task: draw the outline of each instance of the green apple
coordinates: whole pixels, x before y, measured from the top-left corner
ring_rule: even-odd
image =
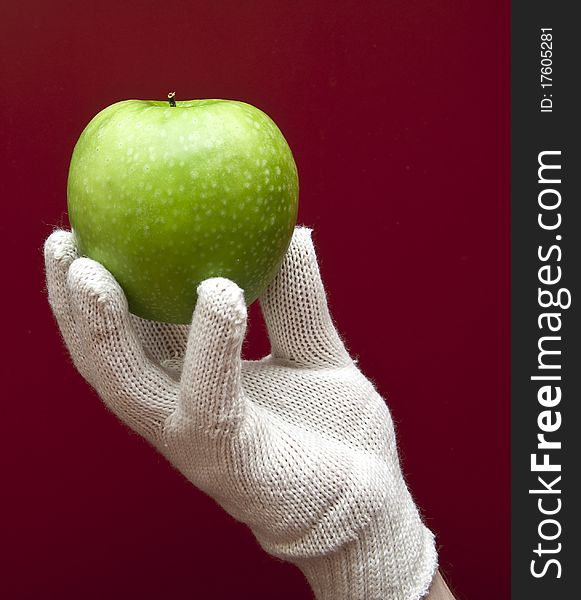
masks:
[[[235,281],[244,291],[247,305],[255,300],[274,276],[288,247],[297,218],[298,196],[298,176],[291,150],[279,129],[265,113],[244,102],[213,99],[207,100],[175,101],[171,96],[169,101],[126,100],[109,106],[94,117],[82,133],[72,154],[67,189],[69,217],[80,253],[101,263],[113,274],[125,291],[131,312],[146,319],[178,323],[189,323],[196,300],[196,288],[202,280],[221,275]]]

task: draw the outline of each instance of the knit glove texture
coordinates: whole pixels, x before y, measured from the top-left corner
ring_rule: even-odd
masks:
[[[215,499],[232,516],[248,525],[266,552],[297,565],[304,572],[318,600],[417,600],[427,592],[438,563],[433,536],[422,522],[401,474],[392,419],[385,403],[348,354],[331,320],[309,229],[297,228],[279,273],[260,300],[271,343],[271,354],[258,362],[240,360],[247,315],[242,289],[228,279],[212,278],[201,283],[191,325],[174,325],[147,321],[131,315],[121,287],[102,265],[78,256],[73,234],[56,230],[44,244],[49,301],[74,364],[108,407],[124,422],[147,440],[195,485]]]

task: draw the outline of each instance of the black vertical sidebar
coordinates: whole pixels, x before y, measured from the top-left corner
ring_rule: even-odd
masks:
[[[580,102],[578,61],[581,57],[581,28],[574,14],[577,3],[530,0],[513,0],[512,9],[512,332],[512,600],[554,599],[579,597],[581,586],[581,351],[580,346],[581,280],[581,126],[577,112]]]

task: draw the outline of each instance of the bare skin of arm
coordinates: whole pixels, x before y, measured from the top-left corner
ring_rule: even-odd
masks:
[[[430,590],[424,600],[456,600],[455,596],[451,592],[439,571],[435,575],[431,585]]]

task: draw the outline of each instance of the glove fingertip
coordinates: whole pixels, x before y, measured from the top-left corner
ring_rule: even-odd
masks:
[[[237,323],[241,323],[245,321],[247,316],[247,309],[244,298],[244,291],[234,282],[228,279],[220,277],[205,279],[197,288],[199,308],[203,307],[210,312],[229,319]]]
[[[312,239],[313,229],[309,227],[300,225],[296,227],[293,233],[290,246],[291,250],[294,245],[312,244]]]
[[[127,311],[127,301],[121,288],[113,276],[100,263],[85,257],[74,260],[69,269],[67,279],[67,284],[71,295],[77,305],[88,303],[96,308],[104,308],[108,306],[114,306]]]
[[[55,230],[49,235],[44,244],[44,256],[47,263],[52,261],[57,262],[63,262],[70,263],[78,257],[76,242],[72,232],[64,230]]]

